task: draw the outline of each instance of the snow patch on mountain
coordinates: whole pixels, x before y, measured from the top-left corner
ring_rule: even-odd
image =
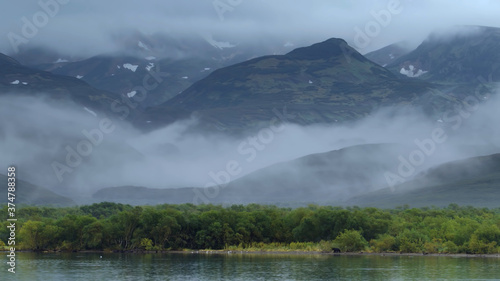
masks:
[[[206,34],[208,35],[203,36],[206,41],[214,47],[220,49],[228,48],[232,48],[236,46],[228,42],[218,41],[214,40],[212,35],[210,34]]]
[[[10,84],[16,85],[20,83],[20,81],[18,80],[14,80],[16,81],[12,81]]]
[[[79,79],[83,78],[85,76],[79,75],[77,75],[76,78]]]
[[[136,91],[132,91],[128,93],[127,92],[127,96],[130,98],[131,98],[136,95],[137,92]]]
[[[89,109],[86,107],[84,107],[84,110],[88,112],[95,117],[97,117],[97,114],[93,111]]]
[[[28,82],[22,82],[23,85],[28,85]]]
[[[145,67],[147,71],[149,71],[156,65],[153,63],[147,63],[149,64]]]
[[[54,62],[55,63],[60,63],[67,62],[69,61],[65,59],[57,58],[59,59]]]
[[[133,65],[129,63],[125,63],[124,65],[123,63],[123,67],[132,71],[133,72],[135,72],[137,70],[138,66],[139,65]]]
[[[157,58],[153,56],[148,56],[144,58],[147,60],[154,60]]]
[[[151,50],[143,43],[144,42],[138,41],[138,42],[138,46],[143,49],[149,51]]]
[[[414,66],[413,65],[409,65],[409,69],[408,70],[403,67],[402,69],[401,67],[400,73],[407,76],[408,77],[418,77],[428,72],[429,71],[424,71],[420,69],[416,70]]]

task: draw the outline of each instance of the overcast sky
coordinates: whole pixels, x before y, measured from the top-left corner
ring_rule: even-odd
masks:
[[[36,46],[42,44],[64,52],[88,54],[89,55],[113,51],[116,47],[111,38],[126,31],[135,30],[148,34],[159,32],[167,32],[189,36],[212,34],[225,41],[234,42],[254,38],[295,42],[302,40],[312,43],[335,37],[343,38],[351,45],[363,53],[377,49],[394,42],[407,39],[419,42],[433,29],[456,25],[482,25],[500,27],[500,1],[488,0],[467,1],[463,0],[399,0],[354,1],[314,0],[301,1],[281,0],[184,0],[179,1],[165,0],[35,0],[9,1],[3,0],[0,12],[0,33],[3,38],[0,42],[0,53],[13,53],[12,41],[15,37],[18,46]],[[34,34],[23,33],[24,18],[36,23],[40,26]],[[65,4],[49,5],[53,12],[44,19],[44,10],[38,2],[45,3],[68,2]],[[360,39],[359,31],[363,31],[366,37]],[[376,14],[381,15],[377,23]]]

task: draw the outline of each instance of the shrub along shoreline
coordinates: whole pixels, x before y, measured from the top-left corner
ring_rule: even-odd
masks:
[[[403,207],[391,209],[322,206],[312,205],[295,209],[253,204],[228,206],[183,204],[179,205],[135,206],[104,202],[91,205],[64,208],[24,206],[17,209],[16,250],[43,251],[110,251],[156,252],[173,251],[178,252],[253,253],[329,253],[336,247],[343,253],[400,253],[462,256],[472,254],[494,256],[500,252],[500,208],[495,209],[464,207],[452,204],[446,208],[413,208]],[[0,229],[0,249],[5,247],[9,234],[5,221]],[[6,205],[2,211],[7,214]]]

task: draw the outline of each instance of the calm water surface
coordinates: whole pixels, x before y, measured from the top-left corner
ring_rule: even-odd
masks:
[[[427,256],[350,256],[304,255],[213,254],[130,254],[67,253],[17,253],[16,275],[8,273],[6,265],[2,266],[0,280],[134,280],[500,280],[500,258],[431,257]]]

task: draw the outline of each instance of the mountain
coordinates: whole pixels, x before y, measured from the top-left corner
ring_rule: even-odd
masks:
[[[166,33],[146,35],[139,32],[130,32],[121,34],[114,34],[111,39],[117,50],[116,52],[84,58],[61,54],[43,47],[23,48],[13,56],[24,64],[34,68],[62,75],[76,77],[86,82],[93,87],[120,95],[133,95],[133,91],[138,92],[137,87],[145,88],[148,94],[138,105],[139,109],[154,106],[162,103],[173,97],[189,87],[195,82],[205,77],[215,69],[244,61],[256,56],[271,52],[285,52],[289,47],[280,47],[275,44],[266,43],[256,46],[246,41],[242,44],[219,41],[211,35],[195,36],[174,35]]]
[[[51,191],[45,188],[37,186],[22,180],[16,178],[15,204],[39,205],[64,206],[72,206],[77,205],[72,199],[62,196]],[[7,201],[7,188],[4,188],[5,194],[2,198],[0,202],[6,205]],[[4,183],[8,183],[7,178],[8,179],[6,175],[0,174],[0,180]]]
[[[452,203],[463,205],[470,204],[480,206],[497,207],[500,196],[500,154],[493,154],[486,156],[478,156],[437,165],[430,168],[420,167],[414,179],[389,189],[385,176],[386,171],[395,171],[400,163],[399,156],[411,150],[411,146],[396,144],[366,144],[353,146],[327,152],[308,155],[289,161],[278,163],[258,170],[225,184],[223,172],[213,173],[212,178],[215,184],[208,188],[191,187],[158,189],[134,186],[119,186],[100,189],[92,195],[92,202],[109,201],[137,205],[144,204],[177,204],[181,203],[246,204],[252,203],[294,206],[303,206],[311,203],[350,206],[374,206],[384,208],[391,208],[408,204],[414,207],[429,206],[446,206]],[[482,152],[498,151],[498,148],[487,146],[462,146],[458,148],[466,155],[477,155]]]
[[[396,59],[386,66],[393,72],[430,81],[446,83],[483,83],[477,78],[480,77],[485,80],[500,81],[500,55],[498,51],[500,47],[500,28],[476,26],[460,26],[452,29],[433,33],[421,44],[413,51]]]
[[[407,54],[412,50],[407,42],[399,42],[387,46],[372,52],[363,55],[368,59],[384,67],[402,56]]]
[[[362,194],[388,185],[383,173],[392,169],[398,165],[398,156],[409,148],[405,146],[396,144],[367,144],[348,147],[332,151],[304,156],[294,160],[276,164],[254,172],[231,182],[220,191],[220,195],[212,200],[219,202],[251,203],[316,202],[324,204],[333,203],[338,204],[357,194]]]
[[[393,144],[369,144],[355,146],[323,153],[309,155],[290,161],[280,163],[258,170],[233,181],[226,185],[206,189],[200,188],[154,189],[143,187],[135,187],[131,186],[104,188],[93,194],[93,199],[100,201],[110,201],[133,204],[193,203],[215,203],[234,204],[263,203],[282,204],[288,202],[299,204],[305,204],[313,202],[342,204],[341,202],[353,196],[365,193],[372,190],[387,186],[383,172],[394,169],[398,164],[398,155],[409,149],[405,146]],[[222,183],[224,176],[220,173],[214,173],[213,178],[218,178]],[[209,194],[216,194],[213,198]]]
[[[194,82],[207,76],[212,70],[221,66],[220,62],[209,59],[193,58],[176,60],[168,59],[158,59],[153,56],[148,56],[144,58],[139,58],[128,56],[106,56],[102,55],[75,62],[65,63],[59,63],[59,66],[52,65],[50,71],[56,74],[67,75],[79,78],[96,88],[115,93],[125,95],[132,97],[142,91],[146,94],[146,98],[139,103],[139,108],[143,108],[153,106],[164,102],[178,94],[193,84]]]
[[[17,94],[21,93],[40,96],[45,94],[54,100],[71,100],[91,109],[107,112],[111,112],[111,105],[114,99],[118,97],[112,93],[96,89],[90,86],[86,83],[76,78],[61,75],[57,75],[49,72],[39,70],[24,66],[14,59],[1,53],[0,55],[0,94],[4,95],[9,94]]]
[[[49,71],[50,65],[56,65],[67,62],[71,62],[81,60],[85,58],[81,56],[69,55],[63,54],[53,49],[48,47],[38,46],[20,46],[18,52],[12,53],[13,54],[8,53],[6,54],[12,57],[21,64],[29,67],[41,70]]]
[[[500,154],[493,154],[491,155],[475,157],[462,160],[446,163],[420,174],[417,178],[412,181],[395,186],[394,189],[387,188],[358,196],[347,201],[347,205],[371,206],[387,208],[391,208],[407,204],[412,207],[433,206],[446,206],[452,203],[463,205],[469,205],[494,208],[499,207],[500,195]]]
[[[431,84],[413,80],[400,80],[388,70],[362,56],[341,39],[330,39],[310,46],[296,49],[284,55],[276,55],[260,57],[214,71],[207,77],[197,82],[177,96],[163,104],[145,111],[142,120],[153,120],[161,125],[172,118],[172,108],[183,113],[195,113],[204,122],[222,130],[239,130],[258,127],[276,117],[274,108],[281,112],[286,106],[288,113],[296,115],[294,119],[289,121],[299,124],[329,123],[354,120],[366,115],[378,107],[399,104],[408,104],[429,90]]]

